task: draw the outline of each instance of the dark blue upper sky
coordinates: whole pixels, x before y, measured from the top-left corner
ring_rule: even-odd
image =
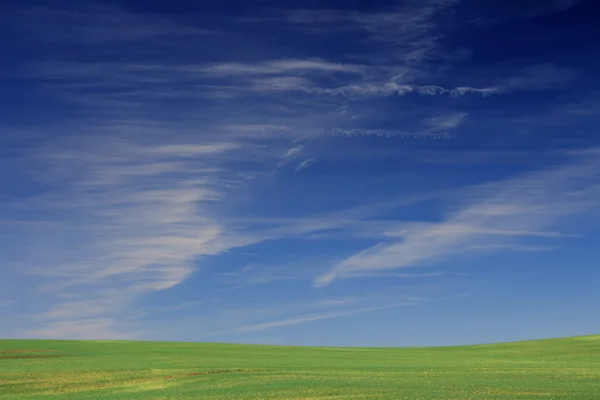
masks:
[[[598,219],[600,191],[600,78],[600,3],[590,0],[482,1],[468,0],[191,2],[187,1],[7,1],[0,6],[0,185],[0,321],[0,336],[232,341],[258,343],[397,346],[471,343],[593,333],[598,331]]]

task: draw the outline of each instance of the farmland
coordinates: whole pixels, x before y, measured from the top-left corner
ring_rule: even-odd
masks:
[[[200,343],[129,342],[125,341],[66,341],[0,340],[0,399],[181,399],[281,399],[298,400],[321,399],[437,399],[454,400],[501,399],[591,400],[600,398],[600,335],[572,338],[472,346],[425,348],[330,348],[267,346]]]

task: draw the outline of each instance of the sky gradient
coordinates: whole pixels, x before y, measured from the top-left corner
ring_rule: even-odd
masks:
[[[600,136],[600,5],[594,0],[495,1],[456,0],[358,1],[64,1],[2,1],[0,16],[0,337],[171,340],[307,345],[368,346],[453,345],[600,333]]]

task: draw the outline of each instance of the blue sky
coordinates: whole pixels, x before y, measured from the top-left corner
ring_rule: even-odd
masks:
[[[3,1],[0,22],[0,278],[0,337],[171,340],[342,346],[410,346],[463,344],[599,333],[600,185],[600,78],[600,9],[594,0],[494,1],[457,0],[357,1],[45,1]]]

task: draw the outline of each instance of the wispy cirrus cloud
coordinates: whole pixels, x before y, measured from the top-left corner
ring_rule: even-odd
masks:
[[[328,62],[323,60],[291,59],[282,59],[280,60],[271,60],[253,64],[235,63],[212,64],[201,68],[201,72],[213,75],[224,76],[249,75],[272,75],[307,72],[336,72],[359,73],[363,70],[363,66]]]
[[[352,128],[336,128],[332,129],[325,129],[312,131],[307,133],[306,137],[332,136],[336,137],[356,137],[365,136],[396,138],[419,139],[429,139],[433,140],[446,139],[452,138],[449,134],[444,132],[436,132],[429,129],[424,129],[420,131],[412,131],[414,132],[389,129],[374,129]]]
[[[572,69],[561,68],[551,64],[540,64],[526,67],[516,71],[511,75],[501,78],[488,79],[488,86],[477,87],[471,86],[444,87],[437,85],[422,85],[398,82],[396,78],[391,78],[387,80],[377,80],[369,82],[359,81],[349,84],[327,87],[318,86],[304,80],[292,82],[286,85],[255,85],[250,89],[260,91],[294,91],[307,94],[334,96],[341,96],[357,100],[372,97],[393,96],[405,96],[411,94],[427,96],[447,95],[453,97],[460,97],[470,95],[485,97],[516,92],[546,90],[555,90],[572,81],[577,77]]]
[[[412,302],[402,302],[389,305],[375,307],[354,309],[354,310],[317,314],[293,318],[256,324],[243,326],[217,332],[213,332],[202,335],[201,338],[234,333],[238,334],[243,333],[255,332],[290,326],[303,324],[335,318],[340,318],[359,314],[386,310],[394,308],[416,305],[418,303]]]
[[[319,307],[329,308],[330,307],[339,307],[344,306],[358,302],[361,299],[353,298],[343,298],[339,299],[332,299],[320,301],[317,305]]]
[[[166,137],[160,134],[149,136],[147,129],[142,135],[113,133],[113,141],[89,131],[84,140],[65,137],[35,149],[30,155],[45,172],[37,178],[54,189],[13,205],[14,216],[44,214],[46,225],[40,226],[33,217],[22,228],[26,234],[19,245],[25,267],[20,272],[36,278],[36,291],[46,299],[35,318],[40,328],[27,330],[28,337],[83,337],[92,331],[95,338],[112,338],[130,334],[118,328],[123,325],[132,326],[135,322],[128,319],[132,308],[141,299],[154,293],[171,289],[188,279],[197,271],[199,260],[238,248],[287,237],[299,237],[318,232],[336,235],[335,229],[360,225],[362,220],[385,210],[385,206],[342,211],[318,218],[280,219],[256,218],[256,225],[215,212],[216,201],[224,202],[246,183],[235,163],[245,160],[263,163],[270,159],[257,159],[252,146],[242,141],[233,143],[223,142],[221,137],[205,136],[192,142],[190,137]],[[257,286],[299,278],[281,271],[269,273],[262,270],[248,271],[242,276],[228,279],[225,283],[229,289]],[[289,157],[303,150],[293,147],[285,152]],[[53,235],[49,238],[47,225],[54,227]],[[274,153],[271,159],[275,166],[277,159]],[[71,335],[67,329],[71,324],[74,328]],[[237,227],[241,222],[246,226],[242,229]]]
[[[432,278],[446,276],[443,272],[417,273],[405,273],[383,272],[366,272],[364,273],[354,273],[348,276],[354,278],[386,278],[409,279],[415,279]]]
[[[426,119],[425,123],[429,126],[432,132],[446,131],[447,130],[456,128],[462,124],[466,119],[469,113],[461,112],[448,115],[433,117]]]
[[[66,320],[73,322],[94,317],[107,319],[120,314],[143,294],[171,288],[190,276],[193,270],[191,263],[198,256],[218,253],[236,244],[228,242],[220,223],[198,211],[202,205],[218,199],[224,191],[222,169],[216,168],[225,154],[238,148],[217,143],[213,146],[205,144],[151,146],[131,144],[127,147],[107,145],[102,149],[86,146],[69,149],[61,148],[40,150],[39,162],[46,166],[45,181],[56,187],[51,195],[44,195],[18,207],[17,212],[39,212],[43,209],[56,223],[56,241],[44,236],[42,231],[33,227],[29,233],[31,243],[25,242],[25,246],[35,246],[35,238],[39,238],[46,256],[39,260],[33,252],[26,260],[31,266],[23,272],[44,278],[45,293],[56,296],[71,292],[77,299],[82,292],[87,294],[81,299],[63,301],[55,297],[50,310],[41,315],[60,332],[62,325],[55,324]],[[70,241],[78,245],[70,248],[63,245]]]
[[[323,23],[347,25],[367,31],[374,38],[386,38],[395,43],[403,43],[404,58],[414,58],[418,52],[421,60],[415,66],[403,59],[394,59],[388,62],[344,61],[331,61],[321,58],[283,58],[248,62],[236,61],[218,62],[183,62],[157,56],[146,57],[144,62],[132,60],[87,62],[75,61],[45,61],[31,69],[31,75],[41,79],[58,94],[80,105],[103,105],[131,112],[140,108],[140,101],[166,107],[176,99],[202,103],[208,99],[217,100],[248,99],[257,96],[268,96],[281,100],[281,96],[292,96],[286,101],[304,104],[318,102],[321,107],[349,100],[358,101],[374,98],[412,95],[432,96],[445,95],[454,97],[471,96],[484,97],[526,90],[541,90],[567,82],[573,78],[572,71],[547,64],[528,67],[504,78],[489,77],[471,85],[449,86],[426,83],[437,81],[437,73],[428,70],[426,53],[439,50],[436,15],[458,4],[453,0],[431,0],[426,2],[408,2],[397,10],[375,14],[337,11],[314,11],[318,18],[306,18],[312,11],[300,11],[286,17],[293,24]],[[174,21],[164,20],[159,26],[170,26],[163,31],[164,40],[173,41],[171,29],[198,39],[202,34],[184,25],[178,26]],[[118,8],[105,14],[117,13],[115,25],[99,26],[93,29],[110,31],[117,36],[120,31],[116,28],[120,20],[141,18]],[[152,54],[159,44],[146,41],[142,49]],[[132,24],[139,27],[139,35],[144,36],[146,23],[143,19]],[[48,21],[58,18],[50,12]],[[74,13],[86,13],[85,8]]]
[[[531,173],[524,176],[488,184],[465,193],[465,203],[441,222],[406,231],[401,241],[384,242],[360,252],[338,263],[327,273],[316,278],[315,283],[319,286],[324,286],[339,278],[349,277],[353,274],[420,266],[444,258],[461,255],[467,252],[484,248],[494,250],[487,245],[510,244],[525,236],[559,237],[560,233],[540,233],[540,229],[548,229],[567,218],[598,207],[596,199],[600,194],[600,165],[596,157],[584,155],[575,158],[561,167]]]
[[[262,331],[285,327],[310,323],[330,319],[347,317],[360,314],[389,310],[397,308],[412,306],[417,306],[424,303],[444,301],[467,296],[470,294],[464,293],[461,294],[438,298],[423,299],[425,298],[411,299],[400,302],[397,301],[382,305],[368,307],[362,306],[326,313],[321,313],[283,319],[262,323],[247,325],[216,332],[211,332],[201,335],[200,338],[204,338],[218,335],[233,334],[242,334]],[[319,307],[329,307],[333,306],[338,307],[357,303],[359,299],[352,300],[328,301],[319,303]]]
[[[352,85],[333,87],[319,87],[313,86],[309,87],[285,88],[281,90],[294,90],[305,93],[322,95],[341,96],[357,99],[373,97],[397,95],[402,96],[410,94],[416,94],[425,96],[446,95],[454,97],[469,95],[478,95],[484,97],[495,94],[501,93],[502,89],[494,87],[486,87],[482,88],[472,87],[461,87],[449,88],[433,85],[420,85],[398,84],[391,81],[372,84],[371,83],[365,84],[360,83]]]
[[[297,172],[310,167],[312,165],[318,160],[315,159],[310,158],[303,160],[295,169],[296,173]]]
[[[307,32],[326,34],[345,32],[359,32],[387,47],[388,52],[385,58],[389,60],[401,60],[407,64],[422,64],[433,58],[437,58],[443,55],[443,51],[439,45],[439,40],[442,34],[436,30],[435,17],[457,4],[458,0],[429,0],[420,2],[410,1],[384,11],[372,12],[360,12],[343,10],[297,10],[290,12],[282,19],[290,27],[303,29]]]
[[[269,267],[262,265],[248,265],[236,271],[230,272],[219,272],[215,273],[218,283],[223,285],[224,287],[218,290],[219,292],[240,289],[252,288],[258,286],[281,283],[285,281],[297,281],[303,278],[307,280],[308,276],[302,277],[302,274],[298,274],[290,268],[285,268],[281,267],[277,268]]]
[[[280,161],[280,165],[282,165],[286,164],[292,160],[296,158],[304,151],[305,147],[304,145],[297,145],[287,150],[281,158]]]

